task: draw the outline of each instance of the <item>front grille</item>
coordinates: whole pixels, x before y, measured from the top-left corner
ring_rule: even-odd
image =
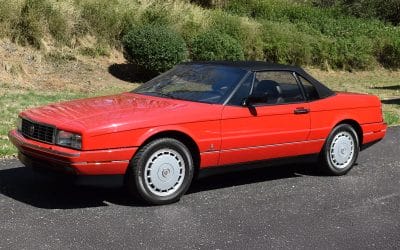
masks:
[[[54,144],[55,136],[55,127],[48,125],[30,121],[26,119],[22,119],[22,135],[29,138],[43,142],[48,143]]]

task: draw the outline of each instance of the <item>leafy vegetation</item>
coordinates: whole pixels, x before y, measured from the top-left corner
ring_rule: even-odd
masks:
[[[367,18],[374,17],[378,18],[384,21],[390,22],[394,24],[400,24],[400,2],[397,0],[313,0],[314,5],[324,7],[334,7],[345,13],[353,15],[357,17]]]
[[[114,0],[106,1],[100,0],[64,1],[42,0],[20,0],[12,1],[0,0],[0,36],[11,38],[18,43],[33,46],[37,48],[67,46],[81,54],[93,57],[107,55],[107,49],[121,49],[127,34],[149,27],[153,30],[158,29],[166,29],[183,38],[189,51],[198,49],[190,47],[198,44],[197,40],[205,34],[215,32],[229,40],[230,45],[234,38],[241,48],[245,60],[266,60],[276,62],[301,65],[310,65],[325,69],[363,70],[376,68],[382,66],[393,69],[399,69],[400,47],[400,27],[394,25],[399,23],[399,4],[397,0],[301,0],[192,0],[175,0],[159,1],[155,0],[129,1]],[[160,39],[153,42],[152,49],[172,46],[168,40]],[[198,53],[190,53],[189,60],[198,58]],[[154,70],[159,71],[168,67],[165,65]],[[178,61],[186,59],[180,56]],[[136,62],[142,59],[133,58]]]
[[[384,113],[384,120],[389,124],[398,124],[400,119],[400,118],[398,114],[394,112],[387,111],[385,112]]]
[[[241,45],[239,44],[237,40],[226,34],[220,33],[215,31],[211,31],[199,35],[199,36],[194,39],[191,45],[192,49],[192,59],[195,60],[243,60],[244,56]]]
[[[187,57],[187,49],[186,44],[182,37],[178,33],[163,26],[145,25],[147,26],[141,26],[131,30],[123,38],[123,43],[128,59],[149,71],[154,71],[158,73],[162,72],[185,60]]]

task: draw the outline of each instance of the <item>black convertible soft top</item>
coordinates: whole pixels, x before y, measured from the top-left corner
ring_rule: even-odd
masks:
[[[314,85],[318,93],[320,98],[323,98],[331,96],[335,94],[334,92],[320,82],[314,78],[301,68],[296,66],[284,65],[260,61],[200,61],[194,62],[187,62],[183,64],[203,65],[201,64],[208,65],[219,65],[223,66],[240,68],[249,71],[257,72],[258,71],[276,70],[280,71],[290,71],[295,72],[299,75],[303,77]]]

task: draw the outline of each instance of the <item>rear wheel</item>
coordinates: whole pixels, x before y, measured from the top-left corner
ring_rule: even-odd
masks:
[[[190,152],[186,146],[181,142],[175,139],[169,138],[163,138],[152,141],[140,149],[132,160],[126,178],[126,184],[129,190],[132,194],[136,194],[150,204],[166,204],[178,201],[189,187],[193,177],[193,160]]]
[[[323,168],[324,172],[331,175],[344,175],[352,168],[356,161],[358,156],[359,150],[359,140],[356,132],[352,126],[347,124],[340,124],[333,129],[328,138],[324,146],[323,150],[321,154],[321,161]]]

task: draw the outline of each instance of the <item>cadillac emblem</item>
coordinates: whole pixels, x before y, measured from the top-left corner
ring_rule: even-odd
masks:
[[[33,136],[35,131],[35,127],[36,126],[32,125],[30,126],[28,131],[30,136]]]

